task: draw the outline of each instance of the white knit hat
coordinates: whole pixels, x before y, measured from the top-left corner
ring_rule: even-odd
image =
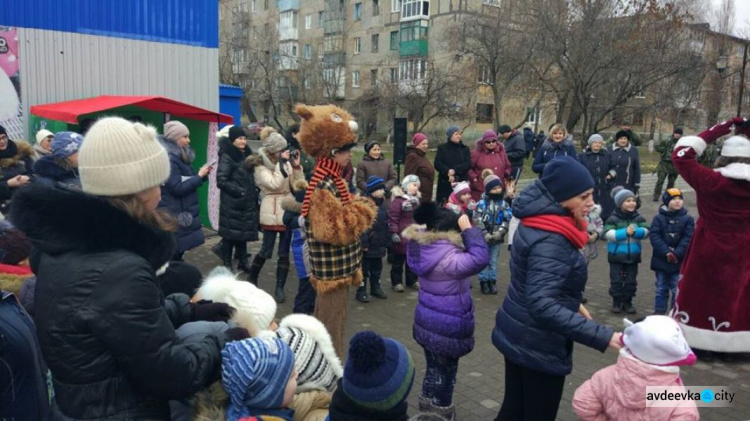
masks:
[[[54,136],[54,135],[51,131],[44,129],[38,131],[35,137],[36,143],[40,143],[46,138],[50,136]]]
[[[90,128],[79,151],[79,172],[83,191],[91,194],[105,196],[117,196],[138,193],[164,183],[169,176],[170,165],[166,150],[161,146],[156,137],[156,131],[153,127],[131,122],[120,117],[107,117],[99,120]]]
[[[728,157],[737,157],[750,158],[750,141],[747,137],[743,136],[732,136],[723,142],[723,145],[721,149],[721,156]]]
[[[247,329],[251,336],[256,337],[262,330],[266,330],[274,319],[277,307],[275,300],[266,292],[248,282],[240,281],[225,267],[218,267],[212,270],[194,296],[193,300],[210,300],[216,302],[226,303],[235,308],[236,310],[231,320],[241,327]]]
[[[696,357],[689,346],[678,323],[668,316],[654,315],[645,317],[642,321],[635,323],[623,318],[625,328],[622,337],[622,341],[627,350],[637,359],[650,364],[675,366],[692,364],[696,361]]]
[[[264,331],[259,336],[276,336],[290,346],[295,355],[295,368],[298,374],[296,393],[306,392],[313,390],[319,390],[331,392],[336,388],[337,381],[343,376],[343,366],[334,349],[330,335],[323,324],[315,317],[303,314],[291,314],[282,319],[276,332]]]

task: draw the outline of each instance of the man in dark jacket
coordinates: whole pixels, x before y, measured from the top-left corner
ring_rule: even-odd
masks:
[[[524,135],[516,130],[511,129],[511,127],[507,125],[503,125],[498,128],[498,135],[502,137],[508,158],[511,164],[511,173],[510,177],[514,180],[518,180],[522,171],[526,155],[526,143]]]
[[[657,180],[654,188],[653,201],[658,202],[663,191],[664,180],[668,181],[666,189],[670,189],[674,187],[678,174],[672,162],[671,156],[677,141],[683,136],[683,129],[677,126],[673,131],[672,136],[656,145],[656,150],[660,156],[660,160],[657,169]]]
[[[535,137],[531,123],[527,123],[524,127],[523,134],[525,142],[526,154],[526,160],[530,156],[535,144]]]
[[[446,133],[448,141],[439,146],[434,161],[434,167],[438,174],[438,180],[436,198],[436,202],[441,205],[445,202],[452,192],[452,183],[468,180],[468,172],[471,167],[471,154],[470,150],[462,141],[462,134],[458,126],[450,126]]]

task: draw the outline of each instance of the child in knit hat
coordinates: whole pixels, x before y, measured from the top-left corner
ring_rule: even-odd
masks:
[[[637,278],[638,266],[641,261],[641,241],[649,236],[649,225],[645,218],[638,213],[635,193],[619,186],[612,189],[612,194],[616,208],[612,215],[608,218],[604,226],[605,236],[608,243],[608,261],[610,265],[610,294],[613,298],[612,313],[619,313],[623,311],[629,314],[635,314],[636,310],[632,303],[637,287]]]
[[[290,347],[278,338],[261,337],[228,343],[222,351],[222,384],[230,399],[230,403],[226,413],[226,419],[232,421],[239,420],[248,417],[256,417],[249,419],[268,420],[279,420],[294,421],[294,411],[289,408],[297,386],[297,373],[294,368],[294,355]]]
[[[482,294],[497,294],[496,282],[498,269],[497,265],[501,246],[508,231],[508,227],[512,216],[510,205],[506,202],[503,181],[491,170],[487,169],[482,172],[485,191],[477,205],[473,215],[474,225],[482,231],[489,250],[490,261],[487,267],[479,274],[479,278]]]
[[[654,314],[665,314],[670,309],[674,307],[680,268],[680,264],[685,257],[695,228],[695,222],[684,207],[682,192],[676,188],[670,188],[663,193],[662,198],[663,205],[659,208],[659,212],[654,218],[651,224],[650,240],[653,248],[653,253],[651,261],[651,269],[655,272],[656,280],[656,289],[654,307]]]
[[[409,419],[407,414],[408,406],[406,402],[414,380],[415,370],[411,355],[403,344],[393,339],[383,337],[372,331],[363,331],[353,336],[351,340],[343,377],[339,382],[331,402],[329,421],[405,421]]]
[[[372,175],[366,181],[366,187],[364,196],[372,199],[378,209],[376,219],[372,227],[362,235],[361,240],[362,248],[364,253],[362,263],[362,283],[356,292],[356,300],[365,303],[370,301],[366,286],[369,279],[370,285],[370,294],[382,300],[388,297],[379,284],[383,265],[383,258],[390,243],[390,238],[388,234],[388,214],[385,201],[385,179]]]
[[[463,181],[456,183],[453,187],[453,191],[449,197],[445,205],[445,208],[451,210],[458,215],[465,214],[472,218],[473,211],[476,207],[476,203],[471,196],[471,189],[468,182]]]
[[[455,420],[455,406],[453,402],[453,395],[459,360],[474,349],[474,307],[471,297],[470,278],[484,269],[489,263],[488,249],[481,230],[472,226],[467,215],[457,215],[447,209],[440,209],[434,202],[426,202],[415,211],[416,224],[405,230],[404,237],[408,239],[408,262],[419,277],[421,285],[414,318],[413,335],[417,343],[423,347],[427,366],[419,399],[420,411],[434,414],[449,420]]]
[[[575,391],[572,403],[574,410],[581,420],[633,420],[637,419],[660,420],[699,420],[700,416],[693,401],[682,401],[671,407],[647,407],[646,390],[648,386],[670,387],[669,392],[685,392],[679,369],[680,365],[693,365],[696,359],[687,342],[680,327],[676,321],[666,316],[655,315],[646,317],[634,323],[624,318],[625,329],[621,340],[624,346],[620,351],[617,363],[598,371]]]
[[[406,272],[405,276],[406,286],[413,289],[418,290],[419,286],[416,275],[413,274],[406,261],[406,242],[401,237],[402,231],[414,223],[413,216],[415,209],[419,206],[421,195],[419,191],[420,185],[419,178],[415,175],[407,175],[403,180],[400,186],[395,186],[392,190],[392,200],[388,210],[388,218],[389,232],[391,236],[391,251],[392,265],[390,274],[392,287],[395,292],[404,292],[404,267]]]

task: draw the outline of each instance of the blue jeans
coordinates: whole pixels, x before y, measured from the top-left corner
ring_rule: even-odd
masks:
[[[673,308],[674,306],[677,285],[679,277],[679,273],[671,274],[659,271],[655,271],[656,277],[656,287],[654,309],[655,312],[661,312],[666,313],[667,310]],[[670,304],[668,309],[667,302],[671,303]]]
[[[498,261],[499,255],[501,248],[502,243],[497,243],[492,245],[488,245],[488,249],[490,260],[488,265],[485,269],[480,272],[479,277],[480,282],[496,282],[497,278],[498,266]]]
[[[442,407],[450,407],[452,404],[452,398],[455,385],[458,366],[458,359],[440,355],[424,349],[426,362],[426,370],[422,387],[421,396],[430,399],[435,406]]]

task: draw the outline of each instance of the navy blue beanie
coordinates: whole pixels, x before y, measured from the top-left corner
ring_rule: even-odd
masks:
[[[541,181],[556,201],[561,202],[574,197],[594,187],[594,181],[587,168],[574,158],[569,156],[561,156],[553,159],[545,166],[542,174]]]
[[[368,178],[366,182],[366,187],[367,193],[371,195],[374,192],[380,189],[386,189],[385,182],[381,177],[373,175]]]
[[[454,125],[448,128],[446,132],[447,138],[450,142],[450,140],[454,133],[459,132],[460,130],[460,128],[458,126]]]

